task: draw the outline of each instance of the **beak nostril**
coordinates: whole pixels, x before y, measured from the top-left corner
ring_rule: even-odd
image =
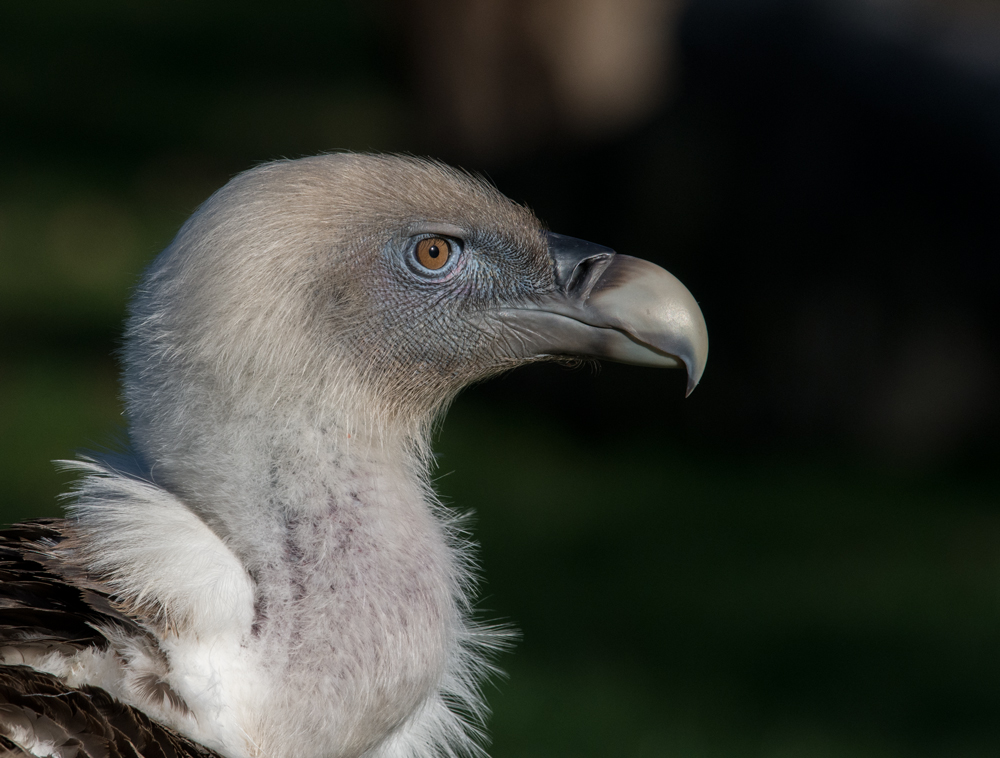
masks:
[[[565,288],[566,294],[581,300],[586,300],[593,288],[612,259],[614,253],[601,252],[579,261],[573,271]]]
[[[546,236],[549,254],[553,264],[555,283],[565,294],[585,299],[615,254],[611,248],[564,235],[548,232]]]

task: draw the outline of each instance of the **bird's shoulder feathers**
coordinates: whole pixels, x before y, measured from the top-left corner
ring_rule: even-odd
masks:
[[[53,675],[20,665],[0,665],[0,756],[52,756],[57,758],[217,758],[218,754],[153,721],[137,709],[122,703],[98,687],[71,688]]]

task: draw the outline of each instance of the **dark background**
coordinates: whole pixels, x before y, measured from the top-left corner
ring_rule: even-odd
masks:
[[[122,426],[114,352],[129,290],[146,264],[201,201],[235,173],[262,161],[339,149],[400,151],[433,155],[486,175],[557,230],[662,263],[686,283],[702,304],[713,341],[702,386],[685,401],[680,373],[607,365],[597,370],[535,366],[471,390],[458,401],[440,435],[439,489],[458,508],[474,508],[484,570],[483,615],[514,622],[523,638],[500,662],[511,678],[489,687],[495,756],[979,757],[1000,754],[1000,430],[997,289],[1000,265],[1000,5],[976,0],[399,0],[395,2],[106,2],[5,3],[0,10],[0,501],[5,521],[55,513],[67,481],[48,462],[109,443]]]

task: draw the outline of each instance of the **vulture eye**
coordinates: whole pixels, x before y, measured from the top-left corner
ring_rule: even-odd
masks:
[[[438,271],[448,263],[452,253],[451,242],[439,237],[431,237],[420,240],[416,245],[415,256],[420,266],[431,271]]]

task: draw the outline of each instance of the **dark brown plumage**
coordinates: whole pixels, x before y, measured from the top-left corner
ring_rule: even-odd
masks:
[[[0,533],[0,645],[16,641],[20,650],[26,641],[36,643],[40,649],[46,646],[83,648],[90,646],[104,647],[107,643],[105,635],[98,631],[98,627],[136,626],[133,622],[114,608],[104,587],[76,568],[52,555],[52,549],[66,539],[62,520],[48,519],[18,525]]]
[[[63,520],[48,519],[21,524],[0,533],[0,644],[6,659],[92,648],[104,649],[109,645],[108,634],[142,635],[144,631],[133,619],[116,609],[107,588],[72,564],[55,556],[51,549],[68,540]],[[112,758],[134,756],[153,758],[210,757],[218,754],[149,719],[144,713],[117,700],[98,687],[71,688],[54,676],[23,665],[0,665],[0,756],[29,756],[19,745],[28,734],[31,742],[51,743],[53,754],[65,758]],[[159,687],[161,697],[170,698],[173,692],[159,681],[150,681],[151,694]]]
[[[87,686],[70,688],[54,676],[23,666],[0,666],[0,756],[32,756],[18,746],[29,733],[33,741],[51,744],[51,755],[66,758],[212,758],[218,754],[151,720],[140,711],[122,703],[100,688]]]

